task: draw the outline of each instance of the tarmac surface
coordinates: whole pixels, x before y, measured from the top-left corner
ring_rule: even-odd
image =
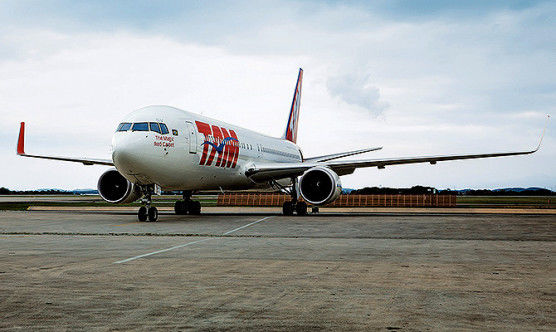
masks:
[[[80,202],[103,201],[98,195],[0,195],[0,203],[4,203],[37,202]]]
[[[251,329],[280,330],[434,330],[457,329],[522,330],[556,330],[556,264],[556,215],[459,214],[455,215],[367,214],[325,214],[302,217],[287,217],[269,213],[222,214],[215,213],[198,216],[177,216],[164,212],[157,223],[138,223],[134,214],[123,212],[74,211],[0,211],[0,329],[154,329],[238,330]]]

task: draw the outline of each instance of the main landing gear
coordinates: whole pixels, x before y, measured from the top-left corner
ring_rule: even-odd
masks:
[[[297,178],[292,178],[292,183],[293,183],[292,187],[289,192],[291,196],[292,200],[291,201],[287,201],[283,203],[283,215],[290,216],[294,214],[294,212],[299,216],[303,216],[307,215],[307,204],[303,201],[299,201],[297,191],[296,189],[297,185]]]
[[[305,202],[301,201],[297,201],[291,200],[293,201],[288,201],[284,202],[283,207],[283,214],[289,216],[293,215],[295,210],[296,215],[302,216],[307,215],[307,205]]]
[[[201,215],[201,205],[199,201],[195,201],[191,200],[191,191],[183,191],[183,200],[176,201],[174,208],[176,214],[179,215],[191,214],[192,215]]]
[[[144,205],[140,207],[138,213],[138,220],[143,222],[149,220],[147,221],[153,222],[157,221],[159,214],[157,208],[153,206],[151,206],[152,202],[151,198],[154,191],[154,186],[145,186],[140,189],[144,192],[144,196],[141,200],[141,204]]]

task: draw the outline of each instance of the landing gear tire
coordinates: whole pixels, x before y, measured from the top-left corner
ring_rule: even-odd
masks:
[[[138,211],[138,220],[142,222],[146,221],[148,216],[147,213],[147,208],[145,206],[141,206]]]
[[[159,217],[158,211],[156,207],[150,207],[148,210],[148,218],[150,222],[154,222],[158,220],[158,215]]]
[[[295,204],[295,209],[298,216],[303,216],[307,215],[307,205],[306,203],[302,201],[298,201],[296,205]]]
[[[199,201],[192,201],[190,202],[189,213],[192,215],[200,215],[201,213],[201,205]]]
[[[285,201],[283,205],[283,214],[287,216],[289,216],[293,215],[293,205],[291,201]]]
[[[143,195],[141,199],[141,206],[138,211],[138,220],[143,222],[148,220],[152,222],[157,221],[159,216],[158,211],[156,207],[151,206],[152,202],[152,196],[154,192],[155,185],[141,185],[140,189]]]
[[[179,201],[176,201],[174,208],[176,214],[179,215],[184,215],[188,213],[188,210],[186,202],[181,200],[177,200]]]
[[[201,213],[201,205],[199,201],[185,200],[186,201],[180,200],[176,202],[174,208],[176,214],[179,215],[184,215],[188,214],[195,215],[200,215]]]

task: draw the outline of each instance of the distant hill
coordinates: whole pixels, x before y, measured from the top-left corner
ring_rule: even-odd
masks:
[[[72,193],[80,195],[85,195],[98,194],[98,190],[96,189],[75,189],[71,191]]]
[[[503,191],[514,192],[533,191],[546,190],[548,189],[537,187],[531,187],[527,188],[509,188],[495,189],[492,191]]]

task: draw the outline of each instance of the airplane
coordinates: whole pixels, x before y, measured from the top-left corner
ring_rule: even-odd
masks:
[[[197,215],[201,213],[201,202],[191,200],[192,193],[207,190],[233,190],[268,189],[280,190],[292,197],[282,205],[283,215],[307,215],[308,203],[316,207],[333,202],[340,196],[342,189],[340,176],[351,174],[358,168],[371,167],[383,169],[387,166],[418,163],[429,163],[433,165],[442,161],[510,156],[532,154],[540,148],[546,127],[543,131],[538,145],[534,150],[512,152],[354,160],[338,160],[346,157],[376,151],[383,147],[374,147],[313,157],[305,157],[296,142],[298,129],[303,73],[300,67],[286,126],[283,137],[272,137],[214,119],[168,106],[148,106],[134,111],[123,118],[112,137],[112,159],[77,158],[27,154],[24,149],[25,123],[21,123],[16,153],[21,156],[81,163],[85,165],[101,165],[114,167],[101,174],[97,185],[100,196],[109,203],[129,203],[141,199],[141,205],[136,216],[141,221],[158,221],[158,209],[152,205],[152,195],[165,191],[181,191],[184,199],[176,201],[174,208],[176,215]]]

